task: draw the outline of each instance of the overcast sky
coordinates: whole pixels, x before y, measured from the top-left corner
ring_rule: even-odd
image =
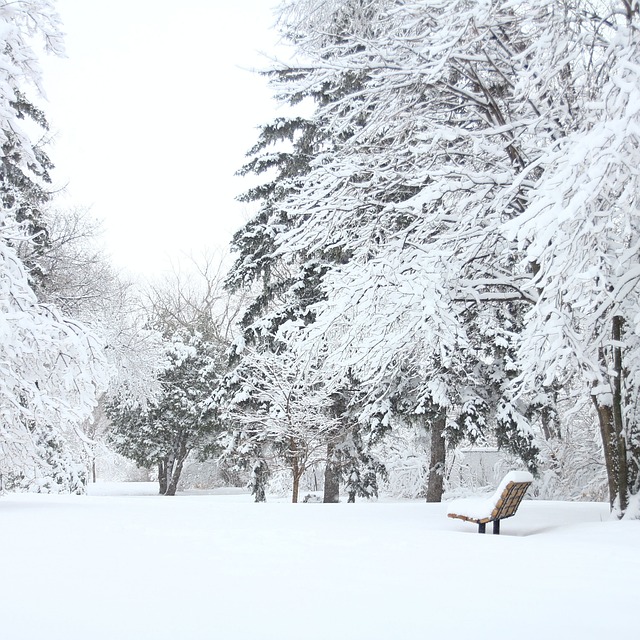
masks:
[[[199,252],[205,247],[227,246],[232,232],[241,226],[248,211],[233,199],[245,188],[234,172],[242,165],[245,152],[255,143],[258,125],[269,121],[277,112],[264,79],[248,69],[265,68],[270,63],[261,53],[275,55],[278,34],[272,29],[276,0],[57,0],[66,35],[67,59],[45,61],[46,112],[56,136],[50,154],[56,166],[56,183],[67,184],[68,198],[80,205],[89,206],[95,216],[104,220],[107,246],[116,265],[146,276],[160,272],[184,252]]]

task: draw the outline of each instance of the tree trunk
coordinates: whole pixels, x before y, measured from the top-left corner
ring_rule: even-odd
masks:
[[[592,394],[592,400],[596,409],[601,434],[607,475],[610,507],[613,508],[617,493],[617,474],[615,461],[616,457],[613,432],[613,412],[611,406],[600,404],[596,396]]]
[[[627,511],[629,494],[627,452],[623,411],[622,389],[624,372],[622,360],[622,349],[621,345],[623,324],[623,317],[615,316],[612,323],[612,338],[614,342],[613,355],[614,370],[615,374],[613,388],[613,417],[618,473],[618,500],[620,513],[623,514]]]
[[[175,496],[175,495],[177,488],[177,481],[176,479],[175,481],[173,477],[168,482],[166,491],[164,495],[167,496]]]
[[[629,428],[628,432],[629,436],[627,445],[628,447],[628,486],[629,496],[634,496],[640,493],[640,433],[638,429],[637,423],[634,422]]]
[[[617,504],[621,516],[628,508],[629,488],[629,470],[625,432],[622,388],[624,373],[621,344],[623,324],[623,319],[619,316],[614,316],[612,323],[613,359],[612,366],[613,372],[611,377],[612,395],[611,405],[603,404],[596,395],[591,395],[597,412],[603,446],[608,482],[610,507],[614,509]],[[609,369],[605,350],[601,348],[599,352],[600,361],[604,369]]]
[[[269,476],[269,470],[265,460],[258,460],[253,468],[252,477],[252,483],[251,492],[254,497],[254,502],[266,502],[266,486]]]
[[[172,467],[168,471],[168,478],[167,489],[165,495],[170,496],[175,496],[185,460],[188,454],[188,451],[185,443],[181,443],[178,454],[173,459]]]
[[[339,503],[339,493],[340,471],[336,448],[332,442],[327,445],[327,458],[324,476],[323,499],[323,503]]]
[[[169,496],[175,496],[182,468],[182,463],[175,461],[173,467],[173,469],[168,471],[168,475],[167,486],[166,491],[164,495]]]
[[[175,462],[175,454],[171,453],[166,459],[165,464],[165,477],[164,484],[165,490],[163,495],[169,495],[171,480],[173,469]],[[175,488],[174,491],[175,494]]]
[[[555,409],[558,393],[555,388],[549,391],[554,397],[549,401],[553,403],[553,408],[549,405],[542,407],[540,414],[542,431],[546,441],[561,438],[561,431],[557,413]]]
[[[601,434],[607,474],[610,506],[612,510],[617,507],[622,516],[628,508],[629,488],[629,483],[626,444],[624,434],[619,427],[622,416],[621,407],[616,406],[615,393],[613,406],[600,404],[595,396],[593,400],[596,407]]]
[[[167,490],[167,460],[163,460],[158,463],[158,470],[159,492],[160,495],[165,495]]]
[[[444,436],[446,421],[446,409],[438,407],[438,412],[435,417],[431,422],[431,448],[426,502],[441,502],[443,493],[446,450],[446,445]]]
[[[293,503],[297,503],[298,501],[299,488],[301,473],[296,469],[293,474],[292,502]]]

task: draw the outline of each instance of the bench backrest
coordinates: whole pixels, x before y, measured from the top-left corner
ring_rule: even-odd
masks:
[[[491,515],[491,520],[498,520],[513,516],[517,510],[527,490],[532,482],[512,482],[507,484],[496,504]]]

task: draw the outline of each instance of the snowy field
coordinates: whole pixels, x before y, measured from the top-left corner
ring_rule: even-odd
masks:
[[[251,503],[249,496],[236,492],[155,497],[156,485],[144,484],[96,485],[90,496],[8,495],[0,498],[0,550],[1,558],[0,637],[4,640],[176,640],[209,639],[348,640],[456,638],[554,639],[637,638],[640,595],[640,521],[611,522],[605,504],[524,501],[516,517],[503,522],[501,536],[478,535],[474,525],[446,518],[446,504],[428,505],[422,502],[336,504]]]

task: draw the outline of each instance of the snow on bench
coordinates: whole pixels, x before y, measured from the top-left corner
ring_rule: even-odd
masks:
[[[486,523],[493,522],[493,534],[500,534],[500,520],[513,516],[516,512],[528,488],[533,481],[533,476],[527,471],[511,471],[504,477],[493,496],[486,498],[469,498],[454,500],[449,505],[448,517],[460,519],[478,524],[478,533],[486,533]]]

